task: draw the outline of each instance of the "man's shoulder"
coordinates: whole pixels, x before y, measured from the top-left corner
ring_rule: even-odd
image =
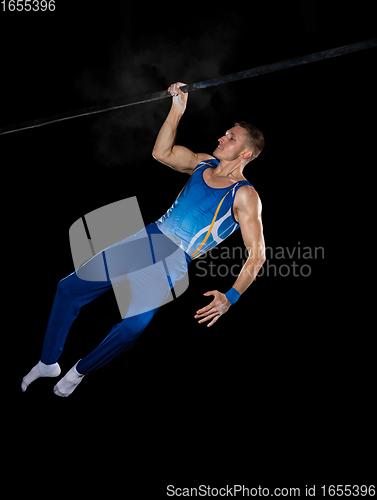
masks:
[[[260,199],[258,193],[254,187],[250,184],[245,184],[238,189],[237,194],[240,199],[242,198],[243,200],[251,202],[255,202]]]
[[[249,184],[247,184],[240,187],[237,191],[234,204],[236,209],[245,211],[254,210],[261,211],[261,201],[258,193],[254,187]]]

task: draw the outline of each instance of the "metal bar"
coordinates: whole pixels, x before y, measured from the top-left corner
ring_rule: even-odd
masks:
[[[323,60],[375,47],[377,46],[377,39],[369,40],[348,45],[290,59],[227,75],[184,86],[181,88],[183,92],[189,92],[236,81],[290,68]],[[71,119],[126,107],[170,97],[170,93],[167,90],[127,99],[103,105],[93,106],[44,118],[21,123],[1,128],[0,135],[38,127],[49,124]]]

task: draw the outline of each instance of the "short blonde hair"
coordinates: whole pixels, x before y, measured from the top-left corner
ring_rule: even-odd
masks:
[[[264,135],[258,128],[253,125],[249,123],[244,121],[236,122],[234,126],[239,126],[247,130],[249,138],[250,149],[252,150],[252,155],[248,161],[255,159],[262,151],[265,145]]]

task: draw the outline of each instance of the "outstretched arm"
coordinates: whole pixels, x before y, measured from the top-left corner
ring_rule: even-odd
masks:
[[[266,259],[265,256],[265,245],[262,222],[262,205],[258,195],[254,188],[250,186],[246,186],[238,190],[235,202],[235,215],[238,219],[244,243],[248,252],[248,257],[233,287],[241,294],[251,285]]]
[[[240,225],[243,239],[249,255],[239,275],[232,288],[235,290],[230,295],[222,293],[216,290],[204,293],[205,296],[214,296],[212,302],[207,306],[197,311],[195,317],[200,323],[212,320],[207,326],[212,326],[222,315],[226,313],[231,305],[226,295],[229,297],[232,295],[239,296],[250,286],[265,261],[265,247],[261,215],[262,208],[260,200],[255,190],[248,186],[238,189],[234,206],[234,211]]]
[[[152,154],[155,159],[177,171],[191,174],[197,164],[201,161],[205,159],[211,158],[211,156],[203,153],[195,153],[185,147],[175,145],[175,141],[178,125],[186,109],[188,97],[188,93],[183,93],[179,87],[187,84],[178,81],[176,84],[172,84],[168,89],[173,97],[170,111],[158,134]]]

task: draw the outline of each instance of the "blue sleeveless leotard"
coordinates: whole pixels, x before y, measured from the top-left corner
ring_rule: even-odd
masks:
[[[204,253],[223,241],[239,227],[233,213],[233,204],[237,190],[244,185],[252,185],[247,181],[240,181],[225,188],[213,188],[207,185],[203,177],[203,172],[208,168],[216,168],[219,163],[216,159],[201,161],[194,170],[187,184],[179,194],[172,206],[156,223],[159,230],[179,245],[191,259],[195,259]]]

